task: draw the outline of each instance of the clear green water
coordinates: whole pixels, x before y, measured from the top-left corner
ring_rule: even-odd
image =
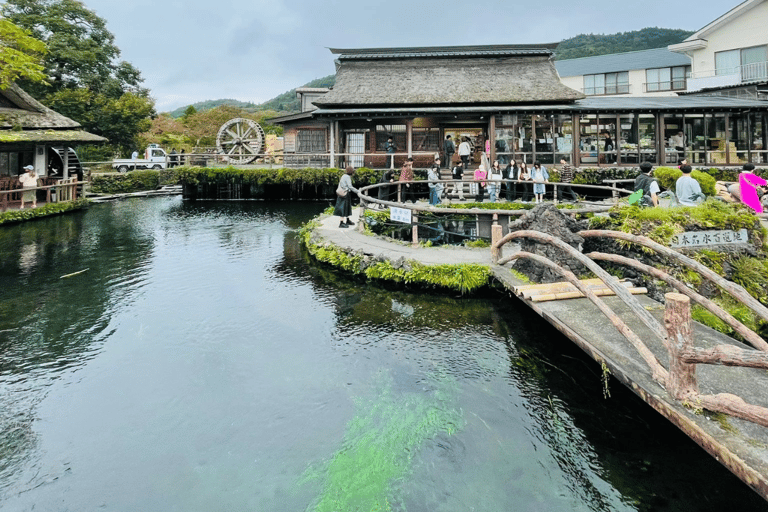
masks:
[[[0,508],[4,511],[463,511],[611,511],[766,510],[765,502],[615,381],[608,399],[603,398],[600,368],[545,323],[507,297],[472,298],[395,291],[349,279],[308,260],[296,242],[296,229],[324,208],[323,203],[185,203],[174,197],[95,205],[85,212],[0,228]]]

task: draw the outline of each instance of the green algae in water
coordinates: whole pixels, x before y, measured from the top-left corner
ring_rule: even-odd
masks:
[[[369,511],[382,511],[405,508],[396,489],[411,472],[413,460],[427,441],[441,434],[453,435],[464,426],[463,412],[456,407],[457,382],[446,375],[431,379],[429,392],[393,392],[391,375],[381,371],[375,380],[379,393],[371,399],[359,398],[355,400],[358,412],[348,424],[342,447],[321,469],[311,468],[304,474],[304,481],[320,480],[323,484],[320,496],[307,510],[318,512]]]

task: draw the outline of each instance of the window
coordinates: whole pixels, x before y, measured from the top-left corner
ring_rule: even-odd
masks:
[[[715,59],[716,75],[727,75],[736,73],[740,64],[740,50],[728,50],[730,51],[716,52],[715,55]]]
[[[406,125],[376,125],[376,151],[385,151],[388,137],[393,137],[393,142],[398,149],[397,152],[405,152],[407,147],[406,140]]]
[[[628,70],[622,72],[587,75],[584,76],[584,95],[598,95],[625,94],[629,93],[629,89]]]
[[[654,92],[676,90],[682,90],[686,88],[686,76],[690,70],[690,66],[676,66],[678,67],[654,68],[646,70],[646,92]]]
[[[297,131],[296,144],[296,153],[326,153],[326,131],[323,129],[307,130],[309,129],[300,129]]]
[[[717,52],[715,56],[716,75],[741,75],[742,81],[763,80],[768,78],[768,46],[762,44],[761,46]]]
[[[440,151],[442,150],[441,146],[440,133],[438,128],[413,128],[413,147],[414,151]]]

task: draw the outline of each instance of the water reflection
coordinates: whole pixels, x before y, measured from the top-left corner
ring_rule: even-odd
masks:
[[[465,298],[426,293],[407,293],[342,275],[309,260],[297,242],[295,229],[325,207],[321,203],[183,203],[175,197],[97,205],[84,212],[0,230],[0,448],[0,508],[11,510],[301,510],[324,510],[335,496],[352,509],[361,503],[418,511],[498,510],[689,510],[692,503],[721,508],[737,502],[741,510],[762,509],[765,503],[616,383],[604,400],[599,369],[544,322],[500,297]],[[60,276],[88,268],[87,272],[63,280]]]

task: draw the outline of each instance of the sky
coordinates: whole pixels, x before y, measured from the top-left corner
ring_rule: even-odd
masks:
[[[544,43],[557,42],[583,33],[606,34],[638,30],[647,27],[698,30],[741,3],[737,0],[648,0],[629,2],[618,0],[512,2],[508,0],[480,0],[472,2],[444,2],[417,0],[392,0],[374,3],[348,0],[294,1],[276,0],[83,0],[84,4],[107,22],[107,27],[114,35],[122,57],[140,70],[160,113],[201,101],[226,98],[261,103],[312,80],[335,73],[334,57],[327,48],[350,48]]]

